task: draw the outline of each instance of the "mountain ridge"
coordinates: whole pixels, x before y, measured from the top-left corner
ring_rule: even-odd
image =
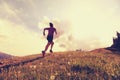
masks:
[[[13,56],[13,55],[8,54],[3,52],[0,52],[0,59],[6,59],[14,57]]]

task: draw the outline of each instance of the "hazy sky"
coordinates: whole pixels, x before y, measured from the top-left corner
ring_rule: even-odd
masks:
[[[107,47],[111,45],[112,43],[112,37],[116,37],[116,31],[120,31],[120,1],[118,0],[0,0],[0,50],[1,52],[5,52],[9,54],[20,56],[32,54],[36,54],[41,53],[41,52],[44,48],[47,42],[45,38],[42,34],[43,28],[48,27],[49,27],[49,22],[53,22],[58,32],[58,34],[55,38],[54,43],[55,41],[54,50],[55,51],[63,51],[80,49],[85,50],[90,50],[98,48]]]

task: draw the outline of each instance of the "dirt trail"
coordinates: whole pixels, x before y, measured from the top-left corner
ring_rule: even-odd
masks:
[[[30,62],[32,62],[36,60],[43,59],[43,57],[41,56],[37,57],[32,59],[26,60],[20,62],[8,64],[4,65],[0,67],[0,73],[2,68],[3,69],[9,70],[9,68],[13,66],[17,66],[26,64]],[[46,56],[48,56],[47,54]]]

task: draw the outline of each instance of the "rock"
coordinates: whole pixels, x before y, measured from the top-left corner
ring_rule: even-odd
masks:
[[[110,47],[106,48],[113,51],[120,51],[120,33],[118,32],[116,32],[117,37],[114,37],[113,39],[113,43]]]

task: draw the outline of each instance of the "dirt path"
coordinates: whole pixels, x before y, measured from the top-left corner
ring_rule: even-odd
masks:
[[[8,69],[13,66],[17,66],[26,64],[30,62],[32,62],[36,60],[43,59],[43,58],[43,57],[41,56],[31,59],[19,62],[15,63],[7,64],[0,67],[0,73],[2,69],[10,70]],[[47,54],[46,56],[48,56]]]

